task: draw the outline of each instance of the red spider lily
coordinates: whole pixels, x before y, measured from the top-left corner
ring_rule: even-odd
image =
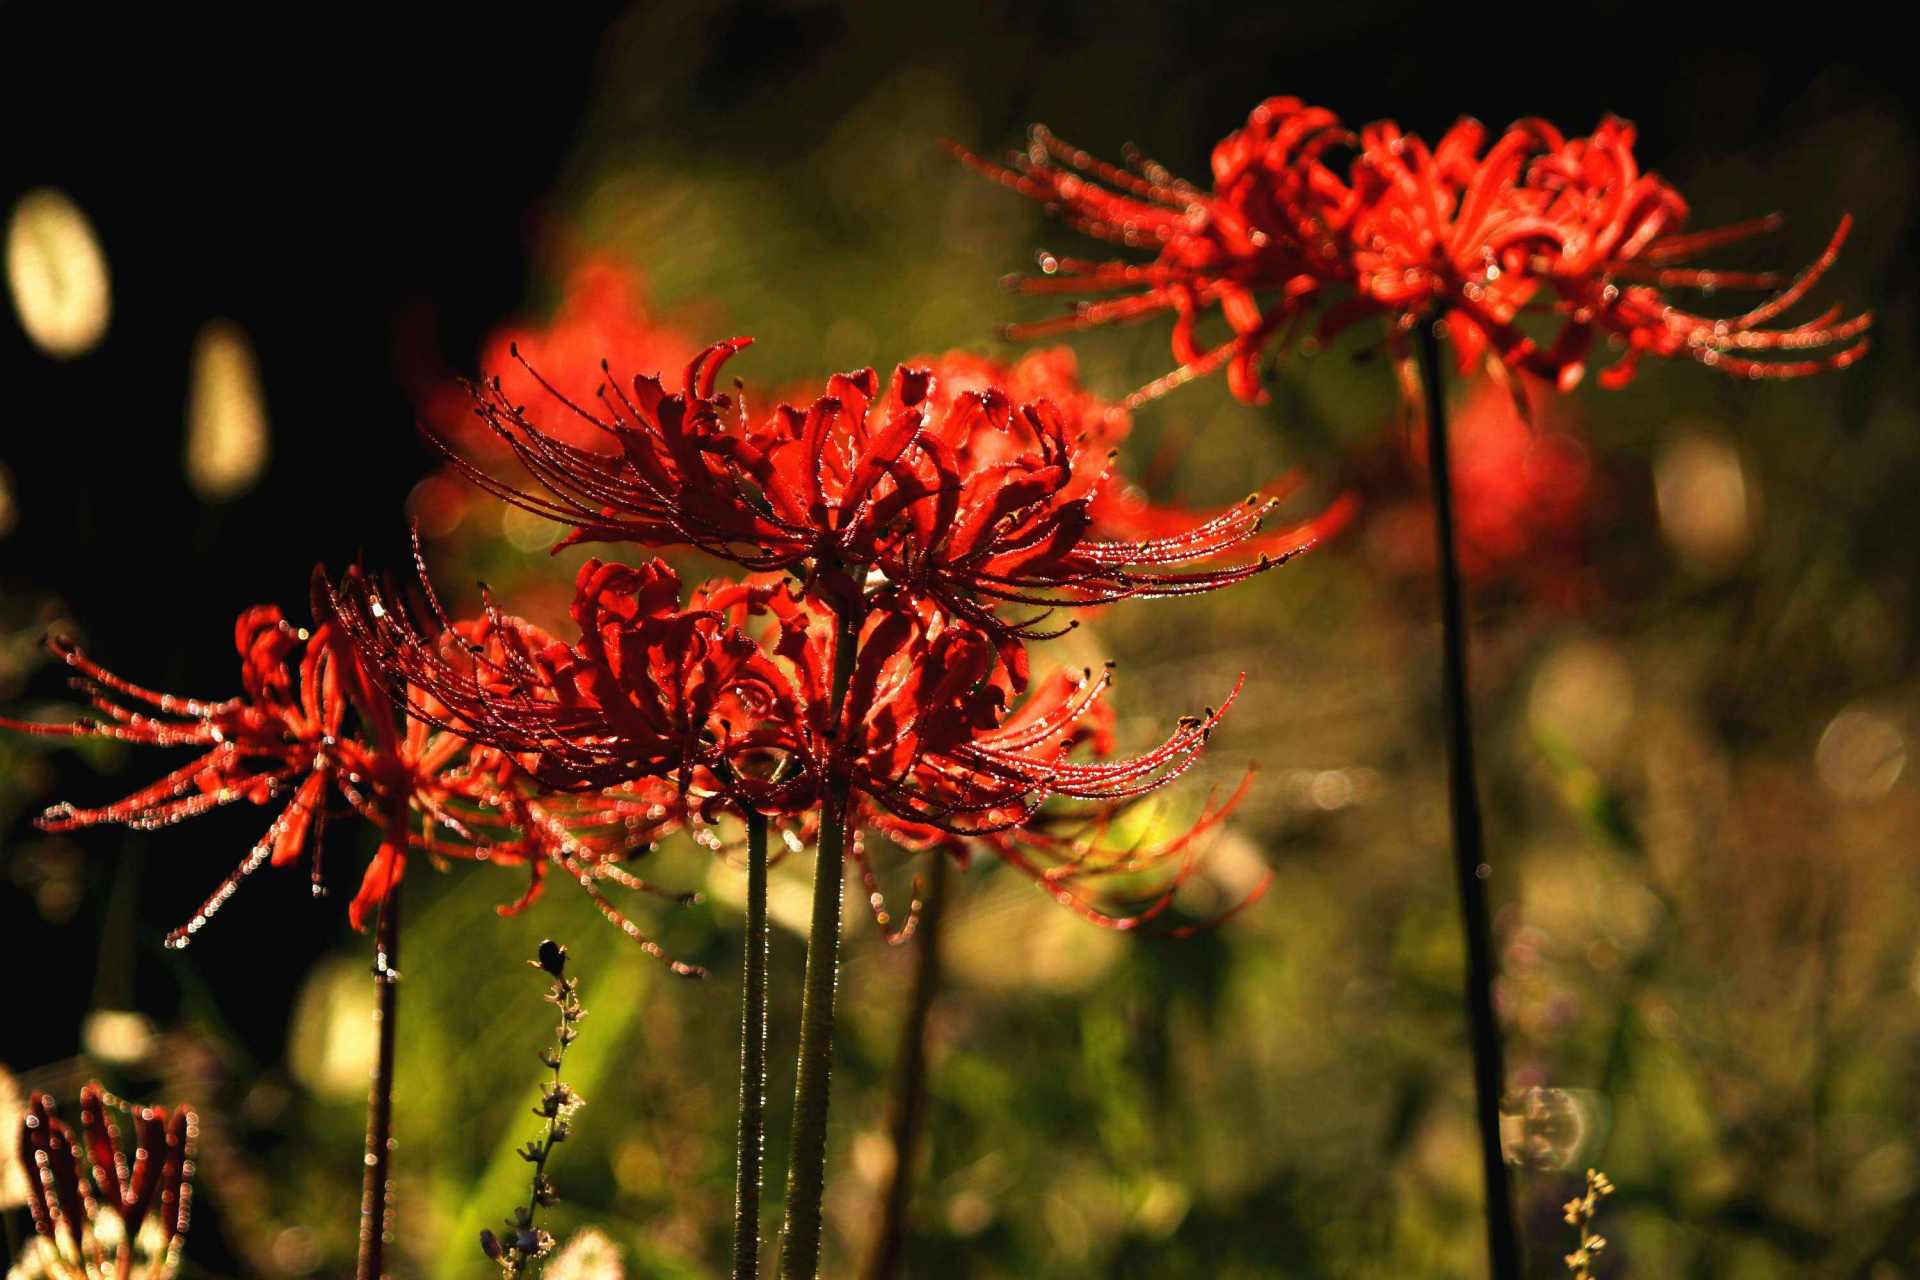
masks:
[[[356,568],[323,589],[327,606],[367,666],[398,687],[421,691],[407,709],[418,720],[513,756],[543,785],[555,791],[596,793],[649,780],[670,779],[710,815],[722,799],[712,776],[724,758],[710,731],[717,717],[727,714],[766,658],[710,610],[680,609],[681,583],[669,567],[657,560],[638,568],[589,560],[580,569],[572,613],[582,638],[569,647],[528,622],[500,614],[489,604],[483,619],[471,623],[450,621],[427,586],[427,625],[377,581]]]
[[[62,831],[111,822],[146,830],[162,827],[241,799],[263,805],[285,800],[285,806],[243,862],[170,943],[181,944],[223,904],[244,877],[271,859],[277,866],[296,860],[323,824],[325,789],[335,764],[331,749],[346,717],[347,702],[330,646],[288,622],[274,606],[257,606],[241,614],[234,633],[242,664],[242,695],[216,702],[157,693],[122,679],[62,640],[51,641],[55,650],[80,676],[74,681],[99,716],[59,725],[0,720],[6,728],[40,735],[99,738],[167,747],[188,746],[203,749],[200,756],[118,801],[96,809],[64,804],[52,806],[38,821],[44,829]]]
[[[80,1133],[78,1137],[56,1116],[53,1100],[43,1093],[30,1096],[18,1138],[18,1153],[28,1186],[28,1203],[36,1234],[43,1243],[39,1255],[45,1274],[86,1278],[131,1275],[137,1253],[148,1258],[147,1276],[170,1276],[179,1268],[180,1242],[189,1224],[196,1117],[189,1108],[127,1107],[108,1096],[98,1083],[88,1083],[80,1091]],[[130,1164],[110,1113],[123,1107],[132,1118],[134,1143]],[[92,1182],[81,1173],[83,1154]],[[113,1229],[101,1229],[110,1216]]]
[[[866,823],[906,849],[939,853],[965,863],[982,849],[1030,877],[1060,904],[1096,924],[1124,932],[1135,929],[1165,912],[1199,866],[1196,855],[1199,839],[1219,826],[1243,799],[1253,777],[1250,771],[1226,801],[1209,805],[1185,831],[1159,844],[1116,843],[1113,833],[1121,818],[1137,804],[1139,798],[1068,809],[1043,809],[1018,826],[961,835],[934,825],[909,820],[882,810],[869,810]],[[1099,889],[1106,898],[1105,884],[1116,880],[1129,884],[1144,877],[1157,882],[1143,905],[1118,915],[1090,897],[1089,889]],[[1172,936],[1184,936],[1219,923],[1260,900],[1272,880],[1270,872],[1228,910],[1201,924],[1173,929]],[[857,843],[854,848],[873,913],[884,930],[889,922],[883,894]],[[903,941],[916,922],[911,914],[906,925],[889,940]],[[1111,754],[1111,740],[1090,749],[1095,757]]]
[[[1063,346],[1030,351],[1010,364],[959,351],[909,361],[910,367],[927,367],[934,375],[932,398],[937,412],[946,412],[957,396],[1000,389],[1018,404],[1048,400],[1077,431],[1075,444],[1082,458],[1105,458],[1118,448],[1132,431],[1132,411],[1125,405],[1107,401],[1087,390],[1080,381],[1075,353]],[[1117,541],[1145,541],[1173,537],[1226,513],[1221,511],[1199,513],[1152,501],[1147,492],[1113,468],[1083,469],[1092,531],[1096,536]],[[1338,531],[1352,515],[1355,503],[1345,495],[1308,521],[1264,531],[1246,542],[1246,551],[1284,557],[1311,547]],[[975,458],[991,458],[1007,438],[977,431],[968,441],[966,451]],[[1295,473],[1264,487],[1260,497],[1277,502],[1296,490],[1301,478]]]
[[[1123,809],[1187,772],[1226,706],[1184,720],[1159,747],[1135,757],[1113,760],[1110,713],[1102,700],[1111,672],[1056,673],[1015,699],[1026,683],[1024,654],[1011,655],[966,623],[952,621],[925,605],[877,609],[862,630],[844,709],[836,730],[828,695],[837,633],[833,617],[815,602],[768,583],[708,585],[694,602],[721,612],[740,634],[759,633],[762,652],[775,655],[781,678],[747,690],[742,711],[772,711],[743,734],[727,723],[718,736],[743,799],[767,810],[813,813],[826,777],[845,777],[855,797],[852,823],[877,829],[909,846],[954,852],[978,844],[1043,885],[1059,901],[1098,923],[1129,930],[1161,914],[1193,870],[1194,840],[1221,820],[1239,797],[1204,814],[1187,835],[1156,849],[1113,850],[1099,839]],[[1151,873],[1177,860],[1179,867],[1145,907],[1127,916],[1108,915],[1080,894],[1079,885],[1101,879]],[[883,929],[888,919],[859,840],[848,844]],[[1054,797],[1088,802],[1080,812],[1043,814],[1041,806]]]
[[[547,864],[558,865],[587,889],[615,923],[639,936],[595,888],[599,879],[646,887],[614,863],[629,849],[677,825],[685,814],[669,791],[543,800],[524,795],[513,761],[400,713],[363,670],[334,627],[295,628],[271,605],[243,612],[235,630],[242,661],[242,695],[217,703],[149,691],[106,670],[71,645],[55,643],[97,715],[62,725],[0,719],[0,726],[27,733],[201,749],[198,757],[118,801],[95,809],[56,804],[38,820],[43,829],[64,831],[111,822],[147,831],[241,800],[282,806],[262,837],[187,923],[167,936],[169,946],[185,946],[256,869],[293,863],[310,850],[314,893],[322,893],[321,840],[332,794],[381,832],[382,840],[347,911],[352,925],[360,930],[401,879],[410,852],[532,867],[532,884],[508,914],[535,900]]]
[[[649,545],[688,545],[759,571],[809,568],[854,609],[861,586],[841,570],[878,571],[885,589],[902,586],[1001,636],[1039,639],[1038,623],[1052,608],[1200,592],[1236,582],[1276,562],[1273,557],[1212,569],[1173,568],[1225,554],[1254,537],[1270,504],[1255,499],[1172,534],[1130,542],[1093,537],[1092,495],[1105,486],[1109,455],[1086,456],[1087,424],[1050,399],[1020,403],[997,385],[942,397],[932,369],[900,367],[885,396],[872,369],[829,379],[825,394],[804,410],[783,403],[755,423],[741,400],[714,389],[723,363],[749,341],[737,338],[708,348],[688,366],[682,393],[670,394],[656,377],[636,377],[630,395],[616,384],[600,391],[597,411],[549,386],[549,405],[618,441],[619,455],[576,448],[536,421],[493,380],[478,392],[477,410],[514,450],[541,492],[513,487],[447,450],[457,466],[495,496],[574,529],[563,541],[631,541]],[[1040,617],[1006,623],[991,613],[998,602],[1039,608]]]
[[[1844,218],[1825,252],[1787,287],[1741,314],[1720,319],[1698,315],[1669,301],[1669,289],[1772,288],[1775,277],[1684,266],[1694,254],[1777,227],[1771,218],[1705,232],[1684,232],[1688,204],[1669,184],[1637,167],[1632,125],[1609,117],[1589,136],[1568,140],[1543,120],[1522,120],[1487,148],[1484,126],[1463,118],[1433,148],[1387,121],[1350,133],[1332,113],[1291,98],[1272,98],[1214,149],[1212,190],[1202,191],[1143,161],[1135,172],[1107,165],[1036,128],[1030,151],[1009,169],[955,149],[969,166],[1057,210],[1070,225],[1094,237],[1157,252],[1151,264],[1042,259],[1043,277],[1023,282],[1026,292],[1123,295],[1083,304],[1068,318],[1013,327],[1019,337],[1173,312],[1176,371],[1137,394],[1149,397],[1226,364],[1232,391],[1245,401],[1261,400],[1257,363],[1268,344],[1292,335],[1317,306],[1321,341],[1366,315],[1383,315],[1399,326],[1428,315],[1442,316],[1464,367],[1488,352],[1567,391],[1580,380],[1594,335],[1606,334],[1627,354],[1602,376],[1608,387],[1624,384],[1643,355],[1685,356],[1739,377],[1796,377],[1850,365],[1863,353],[1870,314],[1843,319],[1837,307],[1806,323],[1776,327],[1774,321],[1804,298],[1834,261],[1851,223]],[[1543,347],[1517,323],[1544,297],[1561,320],[1559,334]],[[1216,306],[1235,336],[1210,350],[1195,340],[1196,318]],[[1344,177],[1327,160],[1335,149],[1356,150]]]
[[[1051,873],[1019,851],[1024,846],[1063,854],[1065,841],[995,839],[1026,826],[1052,796],[1106,805],[1090,821],[1173,780],[1189,768],[1226,706],[1184,720],[1159,747],[1133,758],[1084,762],[1073,757],[1080,746],[1110,747],[1099,701],[1111,675],[1048,679],[1013,705],[1026,682],[1023,653],[901,591],[883,595],[865,618],[843,708],[836,719],[829,694],[837,641],[834,613],[778,577],[706,584],[681,608],[679,579],[662,560],[638,568],[590,560],[579,570],[574,616],[582,635],[572,646],[554,642],[528,624],[490,612],[483,627],[449,623],[428,589],[424,622],[372,578],[352,572],[329,594],[330,608],[368,668],[427,696],[408,706],[435,726],[510,753],[548,787],[593,790],[649,778],[672,778],[710,816],[723,801],[771,814],[804,816],[818,809],[829,779],[841,779],[856,798],[854,821],[913,838],[979,839],[1077,904],[1071,882],[1096,870],[1091,855]],[[1112,858],[1107,874],[1141,870],[1147,858]]]

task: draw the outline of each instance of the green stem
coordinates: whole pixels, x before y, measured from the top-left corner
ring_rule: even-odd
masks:
[[[948,855],[934,851],[928,894],[919,925],[917,969],[907,1019],[902,1031],[899,1066],[892,1106],[891,1127],[894,1162],[880,1226],[866,1270],[867,1280],[893,1280],[902,1274],[907,1226],[918,1145],[927,1106],[928,1051],[927,1028],[940,983],[940,935],[950,872]]]
[[[744,970],[742,1000],[739,1116],[736,1162],[736,1199],[732,1280],[755,1280],[758,1274],[759,1220],[765,1141],[766,1060],[768,1029],[767,983],[769,940],[767,918],[767,891],[768,825],[765,815],[747,806],[748,868]]]
[[[374,969],[376,1004],[374,1015],[378,1033],[377,1057],[370,1087],[358,1259],[355,1280],[381,1280],[384,1275],[384,1251],[390,1224],[389,1198],[392,1154],[392,1101],[395,1061],[395,1036],[397,1016],[399,893],[397,884],[392,887],[381,907],[377,924]]]
[[[1492,996],[1494,965],[1487,889],[1492,870],[1486,860],[1472,739],[1471,712],[1466,666],[1467,637],[1456,543],[1442,365],[1437,332],[1431,322],[1419,325],[1418,344],[1428,431],[1427,445],[1434,511],[1443,626],[1443,677],[1452,846],[1467,955],[1465,995],[1473,1060],[1490,1272],[1495,1280],[1521,1280],[1521,1258],[1509,1181],[1500,1138],[1500,1105],[1504,1089],[1502,1049]]]
[[[815,1280],[819,1263],[836,986],[841,930],[845,843],[850,816],[850,789],[836,742],[823,797],[805,977],[785,1220],[778,1273],[782,1280]],[[844,728],[842,718],[858,640],[859,618],[843,611],[837,630],[831,713],[837,736]]]

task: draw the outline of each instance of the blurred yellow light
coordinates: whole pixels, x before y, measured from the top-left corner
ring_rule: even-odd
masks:
[[[138,1063],[151,1053],[158,1040],[158,1031],[151,1019],[135,1011],[125,1010],[96,1010],[87,1015],[82,1028],[82,1043],[88,1055],[106,1062],[122,1065]]]
[[[27,337],[46,354],[64,358],[78,355],[94,347],[105,334],[111,315],[111,290],[105,257],[88,219],[67,195],[53,188],[40,188],[25,193],[16,204],[9,220],[6,242],[6,274],[13,303]]]
[[[420,480],[410,492],[405,504],[407,514],[425,539],[432,540],[446,537],[456,530],[464,519],[468,495],[457,482],[439,474],[432,474]]]
[[[528,554],[547,551],[560,534],[553,523],[538,515],[515,506],[502,504],[500,512],[501,530],[508,542],[520,551]]]
[[[942,940],[947,965],[958,981],[988,990],[1021,990],[1068,994],[1089,989],[1119,960],[1126,941],[1114,931],[1095,927],[1015,876],[997,877],[989,890],[972,896],[955,915],[956,925]]]
[[[344,1099],[363,1094],[378,1049],[378,1029],[373,1020],[373,996],[364,965],[336,959],[317,967],[296,1001],[287,1057],[294,1078],[321,1097]]]
[[[1697,433],[1683,436],[1663,450],[1655,465],[1656,498],[1662,529],[1682,560],[1695,571],[1716,576],[1728,572],[1744,557],[1753,543],[1758,514],[1757,496],[1750,487],[1739,452],[1730,442],[1712,435]]]
[[[0,1131],[9,1135],[18,1135],[26,1108],[26,1092],[4,1064],[0,1064]],[[0,1212],[27,1204],[30,1190],[24,1170],[15,1159],[0,1160]]]
[[[953,1234],[963,1237],[976,1236],[993,1223],[996,1213],[993,1202],[977,1190],[967,1189],[954,1194],[947,1203],[945,1217],[947,1227]]]
[[[190,486],[204,501],[230,500],[252,487],[262,473],[269,455],[270,438],[258,368],[250,341],[236,324],[218,318],[204,325],[194,341],[190,382],[185,467]]]
[[[626,1274],[618,1247],[603,1233],[591,1227],[578,1229],[543,1272],[547,1280],[623,1280]]]
[[[1823,732],[1815,750],[1815,769],[1823,784],[1838,797],[1854,800],[1874,799],[1887,793],[1903,774],[1907,758],[1905,737],[1898,725],[1878,713],[1858,706],[1847,708],[1834,717]]]
[[[1527,703],[1528,721],[1535,732],[1571,749],[1588,765],[1608,765],[1626,744],[1635,709],[1635,689],[1631,670],[1623,656],[1612,646],[1600,641],[1575,641],[1557,648],[1541,665],[1532,682]]]

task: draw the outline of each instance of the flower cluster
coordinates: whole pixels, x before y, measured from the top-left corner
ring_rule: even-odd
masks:
[[[1066,352],[1040,352],[1013,366],[956,354],[898,367],[885,387],[872,369],[834,376],[804,407],[782,402],[757,415],[720,377],[747,338],[713,344],[694,358],[674,391],[656,374],[603,382],[590,399],[570,394],[513,353],[543,392],[536,407],[519,403],[497,376],[475,387],[475,410],[520,461],[530,480],[510,481],[443,440],[449,461],[486,491],[560,525],[559,543],[608,542],[698,549],[748,571],[687,590],[670,564],[588,561],[578,570],[567,641],[488,605],[480,622],[455,622],[425,580],[410,594],[356,569],[320,589],[321,606],[368,672],[433,731],[498,750],[548,794],[574,796],[667,781],[687,812],[703,819],[749,810],[782,819],[795,843],[816,837],[831,792],[845,793],[836,823],[883,832],[912,849],[989,847],[1087,916],[1126,928],[1165,908],[1172,888],[1138,914],[1109,917],[1075,889],[1078,881],[1178,860],[1184,878],[1192,840],[1116,855],[1096,839],[1118,810],[1187,771],[1226,706],[1181,721],[1156,749],[1116,760],[1101,716],[1109,671],[1031,678],[1026,644],[1074,625],[1051,621],[1058,610],[1203,591],[1237,582],[1306,548],[1344,512],[1270,534],[1260,527],[1274,500],[1259,498],[1184,522],[1134,502],[1111,466],[1129,417],[1081,389]],[[1073,817],[1040,811],[1053,798],[1091,806]],[[1257,542],[1264,549],[1224,564],[1221,558]],[[594,448],[574,442],[583,426],[600,437]],[[857,838],[850,852],[873,884]]]
[[[543,381],[544,402],[536,412],[517,402],[497,376],[479,388],[476,410],[526,467],[532,486],[507,482],[447,445],[449,459],[486,491],[572,530],[562,541],[692,547],[756,572],[807,569],[847,607],[859,607],[860,578],[871,574],[995,634],[1035,639],[1053,609],[1200,592],[1239,581],[1266,566],[1267,560],[1186,568],[1230,553],[1255,537],[1274,503],[1257,497],[1176,532],[1131,540],[1102,538],[1094,529],[1094,495],[1112,485],[1111,421],[1091,409],[1091,399],[1018,399],[971,367],[974,385],[946,391],[936,365],[901,366],[884,389],[874,369],[833,376],[805,407],[781,402],[764,415],[750,415],[744,397],[717,389],[723,365],[751,340],[736,339],[709,346],[689,364],[678,392],[650,374],[604,384],[588,404]],[[583,424],[618,448],[583,448],[567,440]],[[1021,619],[1002,618],[993,606],[1018,605],[1040,613]]]
[[[29,1100],[18,1137],[18,1153],[28,1190],[28,1203],[36,1236],[20,1263],[56,1280],[93,1280],[133,1275],[136,1264],[144,1260],[143,1276],[170,1277],[179,1270],[182,1240],[188,1228],[197,1119],[188,1107],[130,1106],[108,1095],[98,1083],[89,1083],[80,1090],[78,1134],[61,1121],[49,1096],[35,1093]],[[121,1142],[115,1112],[127,1114],[132,1127],[131,1161]]]
[[[1272,496],[1189,517],[1142,502],[1112,467],[1129,415],[1083,390],[1067,352],[1038,352],[1012,366],[956,354],[899,367],[885,387],[872,369],[834,376],[803,406],[781,403],[758,415],[718,381],[744,338],[700,350],[673,392],[654,374],[570,394],[513,353],[540,406],[520,405],[499,376],[474,388],[476,414],[532,478],[510,484],[471,451],[442,440],[452,464],[488,491],[559,523],[561,539],[700,549],[748,571],[686,591],[667,562],[584,564],[575,583],[572,637],[563,640],[492,605],[463,620],[447,615],[420,568],[420,592],[401,592],[359,569],[314,579],[314,628],[297,627],[270,605],[247,610],[236,627],[243,693],[219,703],[151,691],[113,674],[71,645],[57,645],[95,714],[64,724],[0,721],[25,733],[194,748],[196,757],[120,801],[92,809],[57,804],[40,821],[54,831],[105,823],[157,828],[239,800],[278,809],[262,838],[169,943],[184,946],[257,868],[309,859],[315,893],[322,892],[321,839],[328,814],[344,807],[381,835],[348,912],[363,929],[399,883],[411,855],[527,867],[529,888],[504,914],[528,905],[554,867],[584,887],[607,916],[657,955],[659,950],[601,892],[601,882],[648,889],[621,864],[667,831],[691,825],[716,848],[710,823],[749,810],[781,820],[791,846],[820,838],[830,796],[883,927],[891,921],[856,833],[873,828],[913,850],[990,849],[1087,917],[1125,929],[1161,912],[1191,868],[1192,837],[1117,853],[1101,839],[1119,811],[1189,769],[1226,705],[1183,720],[1151,751],[1116,759],[1103,704],[1110,671],[1030,676],[1027,644],[1077,625],[1058,611],[1204,591],[1240,581],[1305,549],[1343,518],[1343,507],[1303,524],[1263,531]],[[1130,876],[1153,866],[1175,867],[1163,891],[1135,913],[1108,914],[1083,891],[1093,879]],[[1203,810],[1196,829],[1213,826],[1229,805]]]
[[[529,888],[501,913],[520,911],[538,896],[548,866],[557,866],[585,887],[615,923],[640,936],[597,888],[599,880],[646,888],[618,864],[627,851],[677,827],[685,813],[672,789],[635,787],[581,797],[539,796],[525,785],[515,764],[496,750],[431,728],[429,720],[402,710],[421,693],[405,690],[397,702],[368,673],[333,623],[297,628],[272,605],[244,611],[235,627],[243,693],[220,702],[181,697],[146,689],[107,670],[67,641],[54,642],[95,714],[63,724],[0,719],[0,726],[37,735],[192,748],[195,758],[116,802],[93,808],[56,804],[38,819],[43,829],[62,831],[109,823],[145,830],[163,827],[237,801],[279,808],[264,834],[186,923],[167,936],[169,946],[186,946],[256,869],[309,859],[315,896],[324,892],[321,837],[335,800],[376,828],[382,839],[349,906],[349,922],[362,929],[398,884],[411,853],[529,867]]]
[[[542,394],[539,384],[509,353],[523,351],[546,378],[572,398],[590,398],[604,378],[605,357],[614,352],[632,368],[682,368],[702,346],[688,328],[701,316],[697,306],[667,311],[650,304],[644,276],[616,258],[602,253],[588,253],[574,263],[561,281],[559,303],[545,320],[515,319],[490,332],[480,347],[480,367],[496,371],[505,394],[522,401]],[[502,441],[471,410],[472,399],[463,380],[451,375],[434,356],[417,360],[415,398],[421,420],[467,456],[495,465],[508,460]],[[500,514],[450,467],[442,467],[420,481],[408,498],[407,509],[426,539],[463,545],[498,525],[476,517]],[[584,423],[560,422],[554,425],[570,443],[583,448],[611,447],[611,442]]]
[[[759,414],[720,383],[724,364],[749,341],[716,342],[693,359],[675,391],[655,374],[604,382],[590,399],[571,394],[520,360],[543,390],[536,406],[521,405],[498,377],[475,387],[476,412],[521,461],[529,481],[509,481],[443,440],[448,459],[485,490],[560,525],[560,541],[696,548],[748,571],[687,590],[665,560],[632,565],[589,559],[577,573],[568,641],[488,606],[480,623],[454,622],[424,578],[411,606],[405,592],[355,569],[324,589],[322,607],[368,670],[435,731],[486,745],[512,759],[546,793],[577,796],[664,780],[695,816],[750,810],[782,819],[794,843],[817,837],[831,792],[846,796],[834,822],[885,833],[911,849],[991,849],[1087,916],[1126,928],[1165,908],[1171,889],[1139,914],[1109,918],[1074,887],[1080,880],[1179,859],[1183,878],[1192,840],[1116,855],[1096,839],[1117,811],[1187,770],[1226,706],[1182,721],[1156,749],[1115,760],[1101,705],[1110,672],[1030,677],[1027,642],[1060,633],[1055,611],[1202,591],[1237,582],[1306,548],[1343,513],[1269,534],[1260,527],[1273,499],[1257,499],[1183,522],[1134,500],[1111,466],[1129,416],[1081,389],[1066,352],[1039,352],[1013,366],[956,354],[900,366],[885,387],[872,369],[834,376],[804,407],[782,402]],[[1040,811],[1053,798],[1090,806],[1072,817]],[[571,442],[582,426],[601,437],[596,448]],[[1222,564],[1222,557],[1257,542],[1263,550]],[[873,887],[859,839],[848,847]]]
[[[1607,387],[1623,385],[1643,357],[1686,357],[1735,376],[1784,379],[1847,366],[1862,354],[1871,317],[1830,309],[1803,323],[1780,323],[1834,262],[1851,224],[1843,219],[1825,251],[1785,287],[1773,274],[1723,271],[1692,265],[1702,252],[1776,228],[1774,217],[1707,231],[1687,232],[1688,204],[1674,187],[1638,166],[1633,125],[1609,116],[1590,135],[1569,138],[1543,119],[1522,120],[1494,140],[1479,122],[1463,118],[1432,146],[1387,120],[1350,132],[1332,112],[1286,96],[1266,100],[1213,150],[1211,189],[1196,187],[1137,157],[1131,169],[1105,164],[1036,127],[1029,150],[1005,167],[955,149],[972,168],[1048,206],[1086,235],[1156,254],[1150,262],[1041,258],[1042,275],[1021,284],[1031,294],[1110,295],[1082,303],[1068,316],[1012,328],[1014,336],[1032,336],[1171,312],[1176,371],[1137,394],[1148,397],[1225,365],[1233,393],[1249,402],[1264,398],[1257,368],[1267,346],[1288,343],[1315,314],[1321,342],[1367,316],[1384,316],[1398,328],[1427,316],[1442,321],[1464,369],[1487,357],[1568,390],[1582,379],[1595,337],[1605,337],[1624,352],[1600,377]],[[1739,315],[1710,318],[1673,302],[1673,290],[1778,289]],[[1199,317],[1216,308],[1233,333],[1209,348],[1195,336]],[[1552,338],[1530,336],[1521,318],[1544,301],[1559,318]]]

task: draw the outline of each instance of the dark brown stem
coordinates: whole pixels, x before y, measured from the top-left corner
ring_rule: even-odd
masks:
[[[748,842],[748,869],[745,948],[741,1024],[741,1052],[739,1114],[736,1162],[736,1206],[732,1280],[755,1280],[758,1273],[759,1222],[765,1139],[766,1061],[768,1026],[767,818],[750,807],[746,811]]]
[[[928,1023],[940,982],[940,935],[950,870],[946,853],[934,851],[928,891],[919,926],[917,968],[907,1017],[901,1036],[899,1061],[890,1119],[894,1161],[880,1227],[865,1273],[867,1280],[896,1280],[903,1272],[906,1232],[919,1139],[926,1111],[928,1063]]]
[[[1418,331],[1419,360],[1425,397],[1428,454],[1434,511],[1443,629],[1443,677],[1452,846],[1467,954],[1465,995],[1473,1060],[1490,1271],[1495,1280],[1521,1280],[1521,1260],[1510,1187],[1500,1136],[1500,1109],[1504,1088],[1502,1049],[1493,1000],[1494,965],[1487,891],[1492,870],[1486,859],[1474,759],[1467,669],[1467,636],[1457,551],[1442,365],[1437,331],[1424,321]]]
[[[806,966],[785,1219],[779,1263],[781,1280],[815,1280],[820,1254],[833,1035],[842,912],[845,843],[850,820],[850,785],[838,762],[838,745],[824,790]],[[859,619],[846,611],[839,616],[831,711],[837,734],[846,731],[841,722],[859,634]]]
[[[369,1096],[359,1251],[355,1280],[382,1280],[390,1220],[389,1199],[392,1151],[392,1111],[398,971],[399,885],[394,884],[381,908],[376,929],[374,976],[376,1003],[374,1016],[378,1032],[378,1051]]]

